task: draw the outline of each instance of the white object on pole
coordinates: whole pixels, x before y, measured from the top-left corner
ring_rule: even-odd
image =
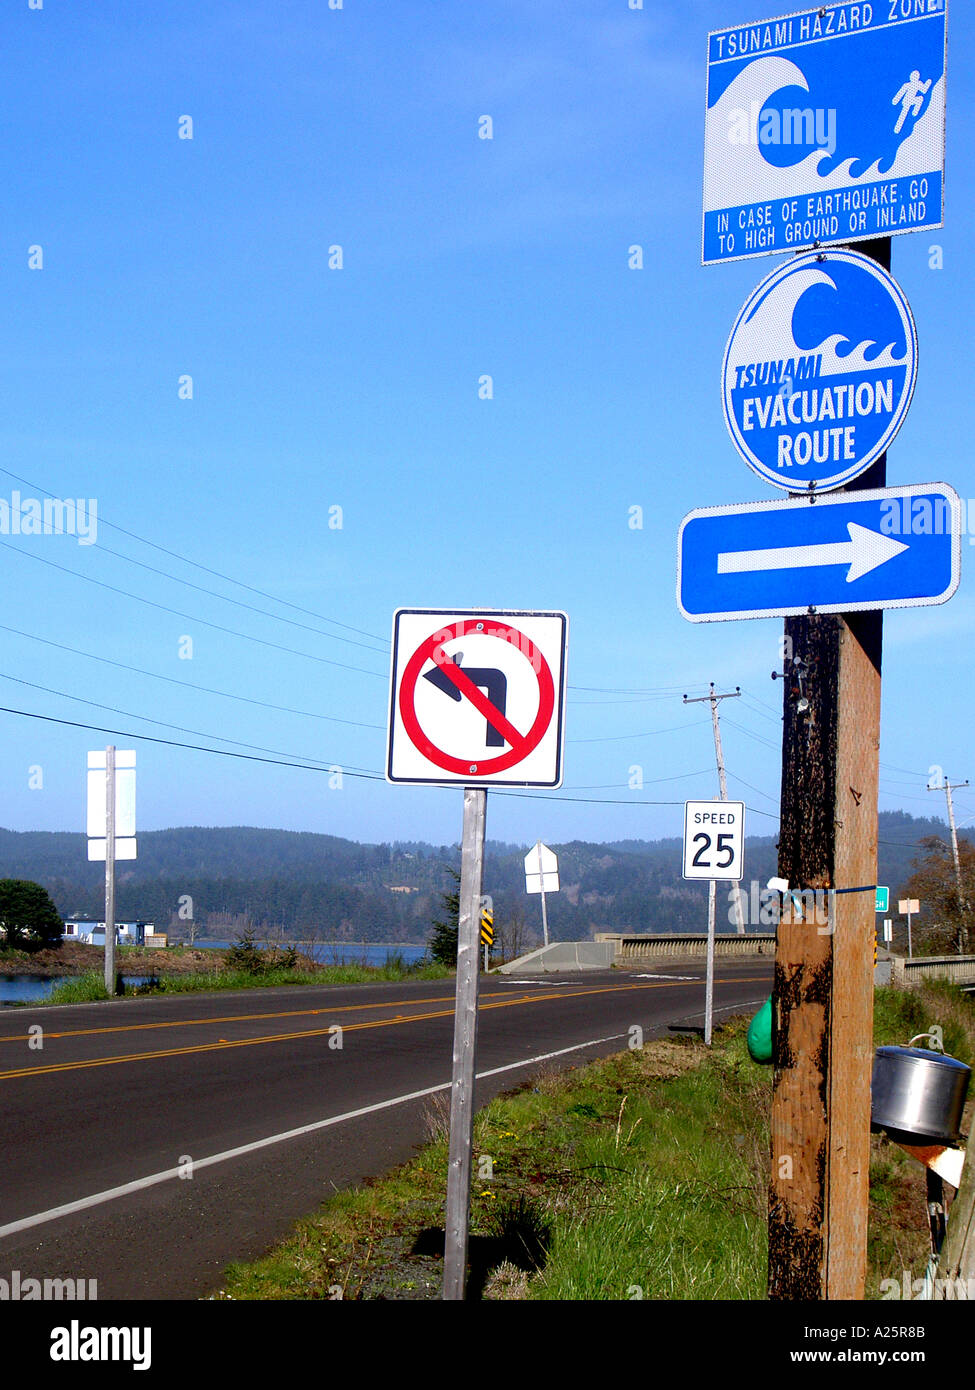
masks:
[[[554,852],[539,840],[525,857],[526,891],[529,895],[559,891],[558,858]]]
[[[547,916],[546,893],[559,891],[558,860],[554,852],[539,840],[525,857],[526,883],[526,892],[530,894],[540,894],[541,900],[543,935],[544,946],[549,946],[549,938]]]
[[[892,919],[887,918],[883,922],[883,939],[886,944],[890,944],[892,940],[892,930],[893,926]]]
[[[115,755],[115,860],[131,860],[137,857],[135,806],[136,776],[136,754],[134,750],[116,750]],[[87,825],[89,861],[104,861],[106,857],[107,786],[106,773],[106,749],[87,753]]]

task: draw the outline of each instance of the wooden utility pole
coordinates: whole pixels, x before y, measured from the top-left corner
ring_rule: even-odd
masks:
[[[946,778],[944,783],[958,897],[960,920],[958,940],[960,952],[964,954],[968,951],[969,937],[968,920],[970,908],[964,893],[963,886],[956,825],[952,797],[953,784]],[[969,786],[967,778],[965,782],[955,782],[954,789]],[[935,786],[928,786],[927,790],[940,790]]]
[[[864,1293],[868,1209],[875,905],[882,640],[882,611],[839,615],[816,615],[786,619],[782,788],[778,872],[792,890],[806,891],[805,911],[785,907],[778,931],[773,1000],[773,1046],[772,1167],[769,1206],[769,1298],[775,1300],[859,1300]],[[846,491],[884,487],[887,479],[884,455]],[[889,270],[889,238],[856,246]],[[828,904],[827,914],[809,909]]]
[[[443,1300],[462,1300],[465,1295],[469,1221],[471,1160],[474,1106],[475,1055],[477,1024],[478,966],[486,810],[486,790],[465,787],[458,931],[458,947],[446,1210]]]
[[[740,697],[740,687],[736,687],[735,692],[716,693],[714,683],[710,682],[710,695],[690,699],[684,694],[683,704],[706,702],[710,702],[715,750],[721,800],[728,801],[727,785],[720,731],[718,704],[723,699]],[[733,882],[731,886],[731,894],[737,935],[745,935],[745,928],[739,883]],[[709,913],[709,939],[713,936],[714,926],[714,905],[712,892]]]

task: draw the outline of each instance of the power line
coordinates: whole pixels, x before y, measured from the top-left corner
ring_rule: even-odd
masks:
[[[684,780],[709,774],[710,768],[664,777],[643,780],[642,785],[652,785],[679,780]],[[611,784],[601,784],[583,787],[578,786],[568,788],[568,790],[577,791],[591,790],[614,789],[619,787],[619,781]]]
[[[322,631],[322,630],[233,598],[220,594],[216,591],[171,574],[107,547],[96,541],[96,549],[154,574],[240,608],[312,633],[318,636],[350,644],[380,655],[387,655],[389,643],[385,648],[378,648],[356,639]]]
[[[368,638],[381,644],[380,650],[384,653],[388,650],[390,644],[388,638],[343,622],[291,602],[251,584],[247,583],[214,568],[193,560],[189,557],[150,540],[129,529],[108,520],[100,515],[98,519],[99,525],[105,526],[169,557],[246,591],[321,621]],[[636,688],[619,688],[591,687],[568,685],[568,690],[615,695],[633,695],[658,699],[665,698],[683,689],[695,689],[700,688],[698,684],[688,683],[683,686]],[[108,553],[177,582],[182,583],[230,603],[235,603],[236,601],[215,591],[192,585],[187,581],[154,568],[103,545],[101,542],[96,542],[96,547]],[[1,473],[26,486],[53,499],[58,496],[45,487],[14,473],[8,469],[0,467]],[[270,618],[287,622],[288,620],[273,614],[264,614]],[[334,637],[338,640],[348,640],[338,638],[336,634],[320,633],[321,636]],[[85,578],[74,571],[65,571]],[[603,702],[574,702],[572,703],[604,703]],[[255,612],[261,613],[265,611],[253,608]],[[247,608],[251,605],[237,605]],[[363,668],[347,668],[359,670]],[[617,703],[612,701],[605,703]]]
[[[227,743],[261,752],[274,753],[283,757],[305,758],[308,763],[319,763],[329,766],[339,766],[335,760],[309,758],[307,755],[296,755],[209,733],[177,725],[137,713],[106,705],[90,699],[73,695],[5,674],[1,673],[3,679],[65,699],[84,704],[113,713],[134,718],[176,731],[209,738],[218,742]]]
[[[52,716],[0,706],[0,713],[8,713],[74,728],[109,734],[114,736],[207,753],[220,756],[280,766],[299,768],[315,772],[329,772],[328,767],[259,756],[186,743],[141,733],[108,728]],[[363,780],[386,781],[382,774],[348,770],[342,765],[342,774]]]
[[[107,520],[100,516],[99,523],[131,538],[138,542],[231,584],[309,616],[378,641],[389,647],[388,639],[299,606],[221,572],[206,566]],[[23,478],[1,467],[0,472],[27,486],[52,498],[57,496],[46,488]]]
[[[760,789],[754,786],[733,772],[729,769],[727,774],[737,782],[743,785],[772,803],[778,806],[778,801],[775,797],[771,796]]]
[[[782,712],[772,712],[772,708],[745,690],[741,692],[744,699],[751,702],[747,707],[752,712],[777,725],[782,725]]]
[[[735,728],[744,733],[755,741],[768,748],[774,751],[778,751],[778,746],[774,743],[763,736],[758,734],[733,720],[729,717],[725,715],[725,722]]]
[[[630,704],[645,704],[671,700],[675,697],[671,695],[635,696],[617,699],[595,700],[585,700],[575,699],[571,702],[576,705],[607,706],[612,706]],[[568,690],[575,690],[584,688],[569,685]]]
[[[375,730],[384,730],[386,726],[354,721],[322,713],[297,709],[185,681],[107,658],[48,639],[0,624],[0,631],[7,632],[98,663],[185,688],[277,711],[354,727]]]
[[[249,634],[240,632],[180,611],[83,574],[33,553],[25,551],[7,541],[1,541],[4,546],[20,556],[29,558],[88,583],[128,598],[185,620],[292,655],[342,669],[387,679],[386,673],[373,671],[293,649]]]
[[[108,734],[116,737],[213,754],[219,756],[328,774],[328,767],[213,748],[158,737],[139,732],[109,728],[13,708],[0,705],[0,712],[83,730]],[[541,799],[584,804],[638,806],[684,806],[684,801],[661,801],[645,799],[619,798],[612,799],[565,796],[525,792],[492,787],[492,796],[506,796],[524,799]],[[342,774],[359,780],[386,781],[384,774],[350,770],[340,764],[333,764],[341,768]],[[749,807],[752,813],[778,819],[767,812]],[[452,791],[457,789],[448,785],[435,785],[434,790]]]
[[[613,736],[602,736],[594,738],[572,739],[567,739],[567,743],[580,744],[586,744],[635,740],[699,727],[707,721],[698,720],[678,726],[674,726],[664,729],[645,731],[641,733]]]

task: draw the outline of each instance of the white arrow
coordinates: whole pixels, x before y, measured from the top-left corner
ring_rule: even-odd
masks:
[[[850,568],[845,580],[852,582],[882,565],[909,548],[906,544],[849,521],[847,525],[850,541],[780,548],[718,553],[717,570],[719,574],[817,567],[846,564]]]

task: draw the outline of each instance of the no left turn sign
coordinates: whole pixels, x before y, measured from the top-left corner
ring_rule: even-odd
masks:
[[[567,616],[559,612],[454,611],[401,609],[394,615],[387,777],[392,782],[556,787],[561,785]]]

